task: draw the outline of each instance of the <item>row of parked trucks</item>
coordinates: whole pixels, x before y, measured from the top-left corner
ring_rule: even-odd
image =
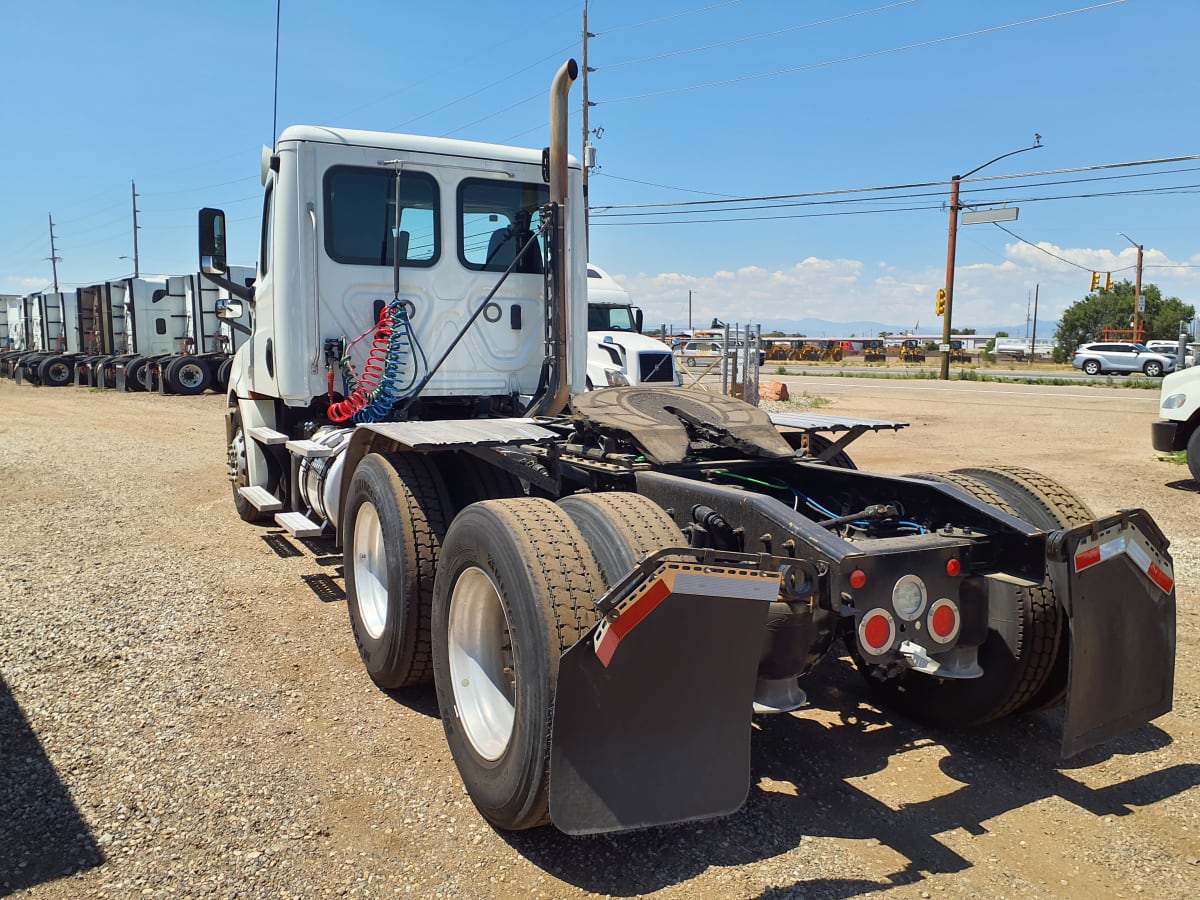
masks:
[[[217,305],[230,294],[196,273],[187,275],[115,279],[66,291],[50,291],[0,298],[0,373],[17,380],[50,387],[76,385],[132,391],[154,391],[179,394],[198,394],[208,390],[225,391],[233,354],[248,332],[246,322],[217,318]],[[231,266],[231,277],[243,284],[254,281],[253,267]]]

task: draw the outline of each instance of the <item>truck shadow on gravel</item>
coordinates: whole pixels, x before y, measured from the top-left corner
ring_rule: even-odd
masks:
[[[738,866],[768,860],[807,844],[822,855],[832,852],[810,843],[814,837],[853,840],[888,849],[907,862],[880,880],[833,878],[782,883],[762,892],[761,897],[845,898],[920,882],[929,874],[955,873],[974,865],[935,836],[959,828],[976,837],[988,833],[990,819],[1051,797],[1059,797],[1097,817],[1129,815],[1132,807],[1150,804],[1200,784],[1200,764],[1174,766],[1101,789],[1092,789],[1070,776],[1070,768],[1093,765],[1113,756],[1146,752],[1172,743],[1168,734],[1151,725],[1062,764],[1057,758],[1061,713],[1006,720],[977,735],[940,732],[873,709],[855,673],[835,672],[807,682],[811,709],[827,715],[757,717],[752,747],[751,791],[743,810],[725,819],[693,825],[583,838],[566,836],[550,828],[501,835],[522,855],[555,876],[588,891],[630,897],[688,881],[712,867]],[[898,754],[925,748],[939,753],[936,797],[888,805],[852,782],[884,771]],[[927,784],[912,793],[903,786],[904,773],[897,773],[888,790],[895,795],[930,795]]]
[[[0,898],[45,882],[103,865],[105,858],[4,679],[0,675]]]

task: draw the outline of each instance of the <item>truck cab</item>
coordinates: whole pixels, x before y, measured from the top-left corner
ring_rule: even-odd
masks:
[[[643,322],[642,310],[632,305],[630,296],[615,280],[599,267],[589,263],[587,269],[588,329],[587,356],[587,384],[589,389],[646,384],[679,386],[681,382],[670,349],[660,341],[642,334]]]
[[[1159,452],[1171,452],[1186,451],[1187,464],[1194,479],[1200,482],[1200,367],[1189,367],[1168,374],[1164,377],[1160,391],[1159,421],[1152,423],[1152,447]]]

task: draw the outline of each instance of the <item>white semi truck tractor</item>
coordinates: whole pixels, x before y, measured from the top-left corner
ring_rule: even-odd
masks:
[[[737,399],[645,385],[586,391],[587,288],[581,172],[567,153],[567,94],[578,67],[563,64],[551,88],[551,139],[546,151],[436,138],[307,126],[289,127],[263,156],[265,202],[257,276],[250,288],[227,278],[225,216],[219,209],[200,210],[200,267],[232,295],[221,314],[251,313],[250,333],[235,357],[228,387],[228,470],[237,512],[248,521],[273,521],[295,535],[325,535],[342,547],[350,627],[368,676],[383,690],[433,681],[450,750],[472,801],[495,827],[518,830],[551,822],[569,833],[603,832],[709,818],[737,811],[748,795],[752,716],[804,708],[803,678],[823,659],[836,666],[844,648],[880,697],[922,723],[963,728],[1066,703],[1062,751],[1068,755],[1137,726],[1171,709],[1176,601],[1168,543],[1147,512],[1132,509],[1097,518],[1067,490],[1028,470],[999,466],[898,478],[858,471],[844,451],[850,439],[895,423],[829,416],[769,415]]]
[[[643,315],[641,309],[632,305],[630,294],[614,279],[596,265],[588,263],[586,267],[588,311],[588,327],[586,383],[589,389],[631,385],[680,386],[681,380],[676,370],[671,349],[662,342],[643,334]]]

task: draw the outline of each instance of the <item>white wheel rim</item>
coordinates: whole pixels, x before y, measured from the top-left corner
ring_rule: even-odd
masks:
[[[354,538],[354,556],[355,598],[360,618],[367,633],[372,639],[379,639],[383,633],[387,618],[388,600],[387,567],[387,555],[377,510],[370,502],[364,502],[359,508],[355,519]]]
[[[186,387],[193,388],[201,384],[204,379],[204,372],[202,368],[195,364],[184,364],[178,371],[178,377],[181,383]]]
[[[509,622],[495,584],[487,573],[477,567],[469,567],[458,577],[451,596],[447,629],[449,665],[456,710],[467,739],[476,753],[489,762],[498,760],[505,752],[512,738],[515,718],[515,663],[512,651]]]

